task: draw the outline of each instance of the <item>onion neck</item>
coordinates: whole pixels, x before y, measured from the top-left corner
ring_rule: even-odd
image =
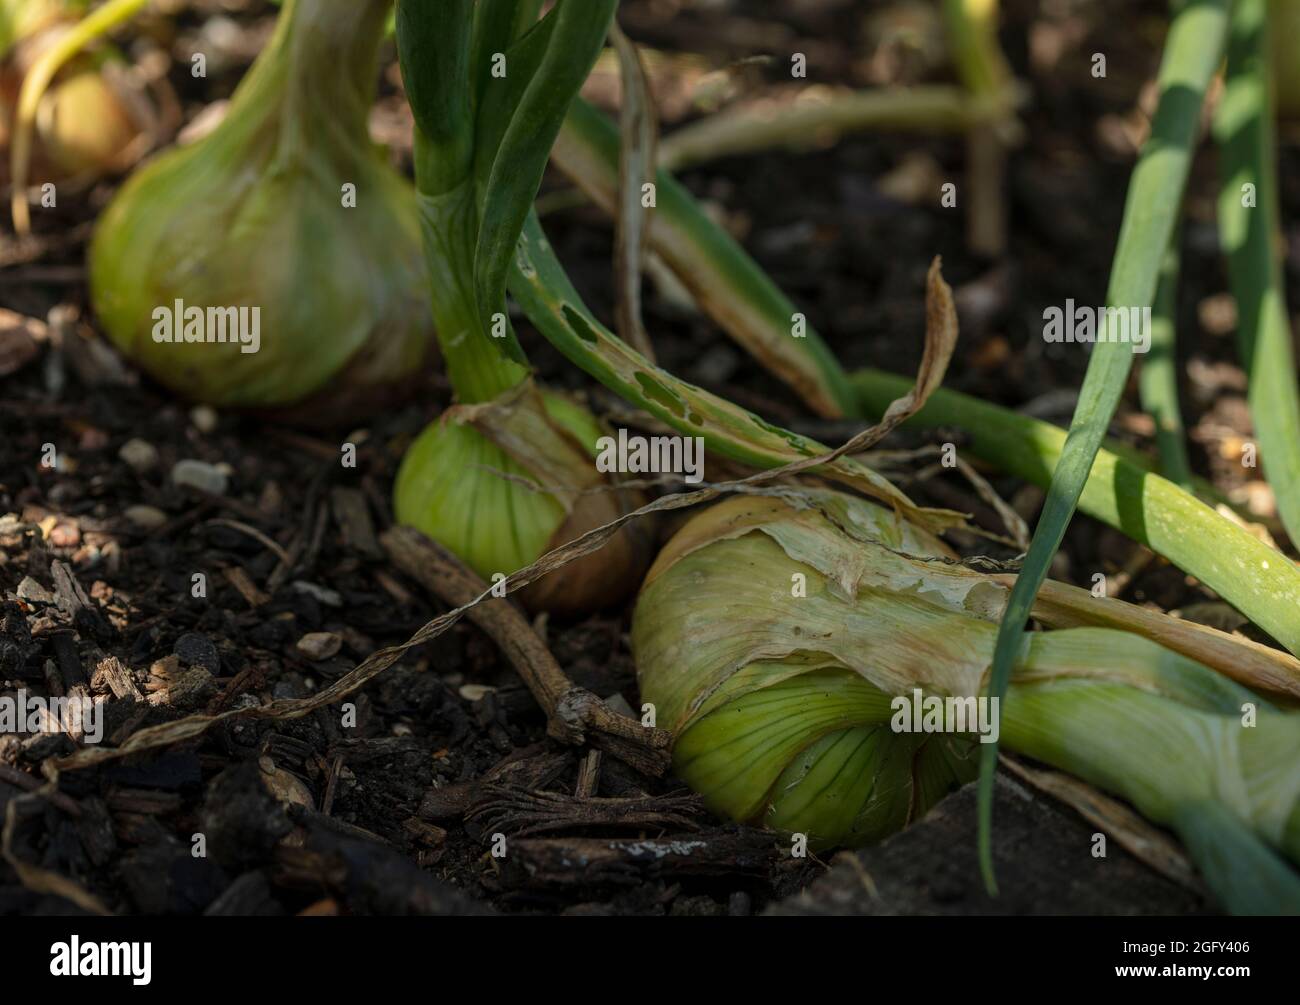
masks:
[[[255,63],[236,94],[228,118],[244,113],[253,117],[270,109],[284,126],[311,131],[324,122],[341,135],[367,139],[369,111],[376,92],[378,51],[393,0],[285,0],[272,38]]]
[[[530,370],[505,356],[500,341],[492,337],[493,319],[481,317],[476,303],[473,270],[478,222],[472,181],[468,181],[438,196],[419,193],[418,198],[436,331],[449,378],[459,402],[466,403],[492,400],[527,379]]]

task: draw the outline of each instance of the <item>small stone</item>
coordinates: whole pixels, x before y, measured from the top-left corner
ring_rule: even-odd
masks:
[[[482,700],[487,695],[495,692],[496,688],[492,686],[488,685],[469,683],[461,686],[458,690],[459,696],[466,701],[475,702]]]
[[[288,771],[278,769],[273,760],[264,756],[258,761],[263,783],[272,796],[282,803],[299,805],[309,809],[314,809],[314,799],[310,790],[302,780]]]
[[[153,506],[142,504],[128,506],[124,511],[125,518],[135,526],[143,530],[151,530],[158,529],[166,523],[168,518],[165,512]]]
[[[62,522],[55,525],[48,536],[48,540],[54,547],[63,548],[74,547],[80,543],[81,537],[79,528],[75,523]]]
[[[216,646],[207,636],[200,633],[191,632],[180,636],[175,643],[174,652],[182,662],[191,666],[201,666],[216,676],[220,670],[220,657]]]
[[[294,590],[312,597],[320,604],[332,607],[340,607],[344,604],[341,595],[337,592],[306,581],[296,580],[289,585]]]
[[[216,430],[219,420],[218,413],[211,406],[201,404],[194,407],[190,412],[190,419],[194,426],[203,434],[210,434]]]
[[[305,635],[297,641],[296,648],[301,654],[314,661],[318,661],[328,659],[334,656],[340,651],[342,644],[342,639],[340,635],[330,632],[313,632]]]
[[[176,463],[172,469],[171,476],[173,483],[179,486],[189,486],[211,494],[224,495],[228,485],[228,476],[216,466],[198,460],[186,459]]]
[[[18,585],[16,592],[17,597],[21,600],[49,604],[55,602],[55,595],[36,580],[29,576],[22,579]]]
[[[159,454],[157,448],[147,441],[137,438],[133,438],[124,443],[118,452],[118,457],[136,473],[142,475],[154,469],[159,464]]]

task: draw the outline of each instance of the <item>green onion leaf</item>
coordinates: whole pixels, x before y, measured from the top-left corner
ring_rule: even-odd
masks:
[[[1195,144],[1205,92],[1221,61],[1227,29],[1228,0],[1191,0],[1177,12],[1170,28],[1158,78],[1160,97],[1150,132],[1132,176],[1107,299],[1109,306],[1149,309],[1154,299],[1160,268],[1173,231]],[[1031,546],[999,627],[988,691],[990,697],[1004,697],[1012,670],[1026,643],[1025,629],[1035,595],[1062,540],[1124,387],[1134,358],[1129,342],[1099,341],[1095,345],[1065,446],[1053,478]],[[982,745],[979,796],[979,854],[986,887],[995,892],[990,831],[997,744]],[[1115,338],[1113,318],[1106,325],[1106,335]]]
[[[829,448],[766,421],[720,397],[685,382],[646,360],[601,324],[583,302],[551,248],[534,211],[526,222],[511,278],[511,292],[535,326],[560,352],[601,383],[683,434],[704,437],[706,449],[759,469],[774,468],[830,452]],[[963,523],[959,513],[920,508],[886,478],[848,455],[817,468],[817,472],[893,506],[909,519],[934,532]]]
[[[662,169],[656,175],[657,210],[649,230],[650,243],[711,317],[734,339],[794,389],[817,414],[830,418],[853,414],[857,411],[854,393],[842,368],[822,339],[800,311],[729,233],[712,221],[684,186]],[[574,101],[553,153],[556,165],[612,217],[616,212],[620,165],[619,130],[609,118],[581,99]]]
[[[1267,4],[1262,0],[1237,0],[1232,16],[1225,91],[1215,117],[1214,130],[1221,154],[1221,188],[1218,208],[1221,238],[1229,263],[1231,286],[1238,305],[1238,344],[1241,362],[1248,375],[1248,399],[1265,473],[1274,491],[1280,516],[1294,544],[1300,545],[1300,396],[1279,251],[1279,213],[1274,105],[1270,84]]]
[[[472,165],[473,143],[473,120],[469,89],[464,85],[470,74],[470,47],[474,0],[439,0],[435,4],[422,0],[399,0],[397,12],[397,43],[405,90],[417,125],[428,141],[429,154],[421,165],[420,184],[424,194],[434,195],[449,191],[466,178]]]
[[[643,187],[654,178],[658,125],[648,77],[636,46],[614,22],[611,26],[611,37],[619,58],[622,89],[619,203],[615,241],[616,330],[621,338],[654,363],[655,354],[641,317],[641,279],[654,200],[648,208],[644,203]]]
[[[1154,420],[1157,446],[1163,475],[1188,491],[1193,491],[1191,470],[1186,448],[1184,428],[1179,403],[1176,345],[1177,295],[1179,268],[1179,231],[1176,230],[1164,259],[1152,311],[1151,340],[1149,353],[1142,363],[1139,374],[1139,393],[1143,408]]]
[[[576,96],[602,48],[617,6],[617,0],[558,0],[556,21],[550,42],[507,127],[489,172],[474,265],[476,298],[479,310],[484,318],[504,309],[506,280],[519,237],[541,183],[550,152],[572,99]]]

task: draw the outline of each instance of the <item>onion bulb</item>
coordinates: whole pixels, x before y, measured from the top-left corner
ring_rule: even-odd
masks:
[[[158,113],[142,86],[129,73],[117,53],[106,51],[78,56],[64,65],[33,107],[30,171],[20,180],[38,183],[93,180],[128,166],[150,139]],[[24,80],[37,64],[72,30],[71,12],[63,2],[31,0],[0,2],[0,131],[0,146],[11,147],[18,131],[20,94]]]
[[[459,556],[469,566],[489,581],[525,567],[547,552],[621,516],[644,502],[640,493],[609,482],[595,467],[596,442],[604,433],[588,410],[558,393],[539,390],[528,380],[491,401],[452,407],[425,429],[404,455],[394,489],[394,512],[399,523],[415,527]],[[634,589],[648,563],[649,547],[641,528],[633,524],[621,529],[605,547],[561,568],[520,591],[519,598],[530,609],[571,616],[618,603]]]
[[[287,0],[272,39],[242,82],[222,123],[202,140],[161,157],[134,174],[102,216],[89,253],[92,299],[107,337],[158,381],[187,398],[219,406],[259,410],[314,425],[349,421],[392,401],[393,392],[414,382],[432,352],[432,319],[413,187],[387,165],[368,137],[368,114],[375,87],[377,54],[391,0]],[[235,327],[234,308],[242,309],[237,336],[222,329]]]
[[[674,769],[718,814],[808,836],[809,846],[857,845],[877,839],[915,819],[949,789],[975,776],[984,714],[1005,747],[1061,768],[1131,801],[1148,819],[1176,830],[1215,891],[1235,910],[1300,909],[1300,882],[1281,856],[1300,862],[1300,720],[1204,665],[1138,634],[1113,628],[1076,627],[1030,634],[1001,708],[974,711],[985,688],[999,619],[1009,591],[1007,581],[961,566],[941,542],[871,503],[831,491],[810,491],[794,497],[735,497],[698,514],[673,537],[650,569],[635,607],[632,637],[642,698],[655,707],[656,724],[675,732]],[[947,711],[921,730],[911,710],[935,704],[968,707],[964,726]]]

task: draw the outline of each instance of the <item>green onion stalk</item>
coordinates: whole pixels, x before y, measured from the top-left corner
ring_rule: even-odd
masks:
[[[413,189],[369,139],[368,118],[376,87],[378,51],[392,0],[287,0],[280,13],[274,35],[235,92],[225,117],[213,132],[189,146],[167,152],[138,170],[123,186],[98,223],[89,254],[91,296],[104,332],[118,348],[162,384],[187,398],[223,407],[253,410],[309,425],[335,425],[371,414],[417,383],[433,357],[432,319]]]
[[[635,607],[632,636],[642,700],[654,706],[657,724],[675,732],[674,769],[719,814],[807,837],[811,848],[858,845],[881,839],[918,818],[944,794],[977,776],[979,750],[988,740],[1076,775],[1129,801],[1149,819],[1178,833],[1213,892],[1229,910],[1251,913],[1300,912],[1300,878],[1289,864],[1300,861],[1300,719],[1197,659],[1120,628],[1078,627],[1032,633],[1017,659],[1011,686],[999,706],[982,703],[998,622],[1010,592],[1007,580],[960,566],[940,540],[863,499],[821,489],[773,497],[734,497],[696,515],[667,544],[648,574]],[[1234,655],[1205,646],[1210,662],[1233,663]],[[1233,637],[1214,632],[1216,647],[1240,645]],[[1135,610],[1136,618],[1176,620]]]
[[[1275,495],[1278,513],[1293,543],[1300,548],[1300,392],[1283,269],[1280,200],[1278,181],[1274,86],[1284,84],[1271,61],[1269,35],[1296,29],[1295,10],[1300,4],[1292,1],[1290,24],[1282,16],[1271,22],[1266,0],[1239,0],[1232,8],[1224,91],[1215,115],[1214,130],[1220,153],[1221,188],[1218,209],[1219,230],[1239,317],[1237,340],[1242,365],[1247,374],[1247,394],[1265,476]],[[1280,15],[1286,5],[1272,9]]]
[[[666,172],[659,172],[659,205],[649,233],[650,246],[693,292],[703,311],[822,415],[875,418],[909,388],[908,378],[872,368],[848,374],[810,325],[799,339],[790,334],[799,310],[739,244],[709,218],[692,196]],[[1198,497],[1211,498],[1209,487],[1198,483],[1196,495],[1158,474],[1146,456],[1115,440],[1104,441],[1079,498],[1079,509],[1154,550],[1219,594],[1293,653],[1300,653],[1300,566]],[[914,428],[958,427],[970,436],[965,451],[1045,489],[1064,449],[1068,433],[1060,427],[951,390],[938,389],[919,412],[906,421]],[[573,106],[555,149],[556,165],[608,214],[613,212],[618,181],[618,129],[608,118],[579,100]]]
[[[434,5],[400,2],[396,27],[403,76],[416,121],[415,156],[418,207],[436,328],[455,404],[425,429],[405,453],[394,488],[395,516],[449,548],[486,579],[506,576],[554,548],[637,507],[644,499],[596,469],[597,441],[606,433],[592,414],[576,401],[537,385],[511,327],[505,301],[504,271],[519,225],[540,184],[550,132],[557,128],[566,81],[542,81],[537,73],[561,73],[575,90],[594,62],[614,9],[612,1],[585,11],[576,0],[562,0],[546,20],[533,26],[539,4],[458,1]],[[634,586],[650,557],[642,528],[623,530],[610,545],[522,591],[521,600],[531,608],[572,615],[620,601]],[[523,35],[524,53],[507,50]]]

